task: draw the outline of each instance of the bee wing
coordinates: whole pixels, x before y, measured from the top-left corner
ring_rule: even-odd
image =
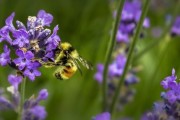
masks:
[[[79,55],[79,60],[78,58],[79,62],[81,62],[83,66],[84,66],[88,69],[93,70],[92,64],[87,61],[80,56]]]

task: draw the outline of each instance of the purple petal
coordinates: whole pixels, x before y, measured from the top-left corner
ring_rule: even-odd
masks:
[[[150,27],[150,20],[147,18],[146,17],[143,23],[143,27],[148,28]]]
[[[47,50],[50,51],[56,48],[58,45],[60,41],[60,38],[57,34],[58,29],[58,25],[54,28],[53,33],[48,39],[47,38],[46,44],[48,44],[46,47]]]
[[[35,75],[28,69],[27,68],[24,72],[24,75],[28,77],[30,80],[34,81],[35,79]]]
[[[53,35],[52,33],[51,37],[55,37],[57,34],[58,29],[59,31],[58,25],[56,25],[53,30]]]
[[[4,49],[3,47],[4,52],[9,54],[10,52],[10,50],[7,45],[4,45]]]
[[[2,66],[6,66],[7,65],[7,61],[3,58],[0,58],[0,65]]]
[[[10,36],[9,35],[9,27],[8,26],[4,26],[4,27],[0,29],[0,37],[1,35],[0,42],[4,41],[2,40],[7,40],[7,43],[8,41],[11,45],[12,40]]]
[[[7,65],[10,61],[11,57],[10,59],[10,50],[7,45],[4,45],[4,53],[0,54],[0,62],[1,66],[3,66]]]
[[[102,79],[103,79],[102,73],[97,73],[94,75],[94,79],[98,81],[100,83],[102,83]]]
[[[50,58],[54,58],[54,52],[52,51],[48,51],[45,56],[45,57]]]
[[[48,96],[48,94],[47,89],[42,89],[39,93],[37,99],[38,101],[42,100],[46,100]]]
[[[50,25],[53,19],[53,16],[51,14],[47,13],[43,10],[40,10],[38,13],[37,17],[41,19],[42,21],[42,25],[45,26],[43,25],[47,26],[51,26]]]
[[[129,39],[128,34],[124,34],[120,31],[118,30],[117,34],[116,35],[117,42],[122,42],[129,43]]]
[[[173,26],[171,30],[171,33],[176,35],[180,35],[180,17],[179,15],[176,19],[175,24],[174,22]]]
[[[35,61],[34,63],[33,61],[33,68],[37,68],[41,67],[41,64],[39,62]]]
[[[26,63],[21,62],[21,64],[19,65],[17,65],[19,69],[19,70],[23,70],[25,68],[26,64]]]
[[[28,38],[28,33],[23,29],[19,29],[21,30],[17,30],[13,32],[13,37],[17,38],[21,37]]]
[[[40,119],[45,119],[47,113],[46,112],[44,107],[40,106],[36,106],[32,108],[30,109],[32,110],[30,110],[32,114]]]
[[[16,22],[18,29],[21,29],[26,30],[26,29],[25,25],[21,22],[20,21],[16,21]]]
[[[34,54],[30,51],[27,51],[25,54],[25,58],[29,60],[33,58],[34,58]]]
[[[8,78],[9,83],[13,86],[14,86],[16,90],[18,90],[18,86],[22,81],[22,77],[20,76],[13,75],[9,75]]]
[[[167,92],[166,95],[167,98],[170,103],[173,104],[176,100],[177,98],[174,92],[174,91],[171,90]]]
[[[0,96],[0,101],[1,107],[0,105],[0,110],[5,109],[13,109],[14,107],[11,102],[4,97],[2,96]]]
[[[16,55],[20,56],[18,57],[23,57],[24,59],[24,52],[22,50],[18,49],[16,51]]]
[[[37,70],[34,70],[34,75],[37,76],[41,76],[41,72]]]
[[[92,120],[110,120],[111,118],[111,116],[109,112],[105,112],[100,114],[99,114]]]
[[[6,20],[5,22],[8,27],[9,25],[10,29],[12,29],[10,28],[14,29],[13,22],[13,18],[14,20],[15,13],[13,12]]]
[[[21,58],[17,58],[12,61],[16,64],[17,64],[21,63],[22,59]]]
[[[173,67],[172,72],[172,76],[175,76],[175,69]]]
[[[102,64],[98,64],[97,66],[97,70],[102,73],[104,70],[104,65]]]

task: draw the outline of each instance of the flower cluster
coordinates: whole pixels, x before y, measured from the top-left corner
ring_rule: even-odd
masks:
[[[0,29],[0,42],[4,43],[3,53],[0,54],[0,66],[6,66],[8,65],[17,71],[17,75],[8,75],[8,81],[12,85],[6,89],[11,93],[12,99],[8,100],[3,93],[5,92],[0,92],[0,110],[11,109],[20,114],[22,120],[43,120],[46,116],[46,112],[44,107],[39,105],[40,101],[47,99],[48,93],[46,89],[42,89],[37,97],[33,95],[23,103],[20,103],[23,101],[20,93],[18,89],[19,84],[25,79],[22,78],[28,77],[31,81],[35,80],[36,76],[40,76],[41,72],[37,70],[39,69],[44,62],[53,61],[54,59],[55,51],[60,43],[60,38],[57,34],[58,26],[55,26],[52,35],[50,29],[44,27],[50,27],[53,17],[51,14],[47,13],[43,10],[40,10],[36,16],[28,16],[27,23],[26,27],[21,21],[16,21],[16,26],[13,25],[13,20],[15,16],[15,13],[13,13],[6,19],[5,24],[7,24]],[[14,56],[15,53],[15,58]]]
[[[32,96],[23,103],[23,109],[22,118],[20,119],[25,120],[41,120],[45,119],[46,115],[46,112],[44,107],[39,105],[40,101],[45,100],[47,99],[48,95],[48,93],[46,89],[42,89],[39,93],[37,97]],[[11,85],[11,86],[7,88],[7,92],[8,90],[11,94],[11,99],[8,100],[5,96],[5,92],[1,90],[0,95],[0,110],[6,110],[8,109],[13,110],[18,113],[19,111],[19,107],[21,103],[20,102],[20,98],[21,96],[18,90],[19,85],[22,81],[22,77],[21,76],[9,75],[8,78],[8,80]]]
[[[45,62],[49,60],[54,60],[54,52],[56,48],[57,48],[60,41],[60,37],[57,35],[58,27],[58,26],[55,27],[52,34],[50,29],[44,27],[49,27],[53,19],[53,17],[51,14],[47,13],[43,10],[40,10],[37,15],[38,16],[29,16],[27,22],[27,26],[26,26],[21,22],[17,20],[16,23],[16,28],[13,24],[13,20],[16,13],[12,13],[5,21],[6,25],[0,29],[0,42],[4,41],[5,43],[4,47],[4,51],[0,56],[0,62],[1,66],[4,66],[9,65],[19,71],[21,71],[22,75],[27,77],[31,80],[34,80],[36,76],[40,76],[41,74],[37,69],[41,66],[41,62]],[[10,49],[9,47],[10,45],[17,56],[16,58],[11,58],[10,55]]]
[[[111,102],[111,100],[114,94],[114,92],[117,87],[117,83],[123,72],[127,59],[127,54],[129,47],[130,38],[133,34],[134,30],[136,29],[136,25],[140,18],[141,12],[141,2],[136,0],[132,1],[126,1],[123,9],[122,12],[120,23],[116,38],[117,42],[116,43],[115,49],[113,52],[113,56],[111,64],[108,67],[108,73],[107,77],[108,81],[108,94],[109,102]],[[136,73],[139,71],[138,67],[135,68],[135,67],[130,70],[129,70],[124,82],[124,84],[121,91],[120,92],[119,105],[116,107],[120,110],[122,109],[123,105],[127,103],[133,99],[133,95],[135,94],[135,90],[130,87],[131,85],[135,84],[140,80],[136,77]],[[94,76],[95,80],[96,80],[100,83],[102,83],[103,77],[104,65],[102,64],[98,64],[97,67],[97,71],[95,75]],[[149,20],[150,19],[146,18],[143,25],[145,27],[149,27]]]
[[[141,2],[138,0],[133,0],[131,1],[129,0],[125,2],[122,13],[119,27],[117,32],[116,39],[117,37],[117,42],[124,42],[128,43],[130,42],[130,38],[133,34],[137,24],[140,18],[142,12],[141,7]],[[143,25],[144,28],[148,28],[150,25],[149,19],[147,18],[145,18]]]
[[[149,112],[145,114],[142,118],[142,120],[152,120],[156,119],[169,120],[178,120],[180,117],[180,83],[177,82],[177,78],[175,74],[175,70],[173,68],[172,73],[172,75],[165,78],[161,83],[161,84],[166,91],[167,92],[162,92],[161,95],[163,99],[163,101],[162,102],[158,102],[154,104],[154,108],[152,112]]]

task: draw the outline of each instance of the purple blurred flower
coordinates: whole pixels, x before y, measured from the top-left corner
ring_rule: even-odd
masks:
[[[94,120],[110,120],[111,118],[111,116],[109,112],[105,112],[97,115],[95,115],[97,116],[92,119]]]
[[[46,89],[42,89],[39,93],[38,97],[36,98],[33,97],[33,96],[29,98],[29,99],[25,101],[24,106],[23,118],[22,116],[23,120],[29,119],[30,120],[35,120],[31,118],[34,118],[40,120],[44,120],[46,116],[47,113],[46,112],[44,107],[39,105],[39,103],[42,99],[43,100],[47,99],[48,95],[48,93]]]
[[[174,22],[173,26],[171,30],[171,34],[174,35],[178,35],[179,37],[180,33],[180,17],[179,15],[176,19],[175,24]]]
[[[13,109],[14,107],[12,103],[4,97],[2,96],[0,96],[0,110],[9,109]]]
[[[137,15],[138,17],[139,13],[140,11],[141,13],[141,5],[140,1],[135,1],[129,2],[131,1],[126,1],[123,8],[122,15],[122,20],[125,21],[131,21],[136,18]]]
[[[100,83],[102,83],[103,75],[104,65],[102,64],[98,64],[97,67],[97,71],[95,75],[94,74],[94,79],[98,81]]]
[[[173,87],[171,90],[167,91],[166,96],[166,100],[167,98],[170,103],[172,103],[176,102],[176,101],[180,100],[180,84],[178,84],[174,86]]]
[[[40,105],[36,106],[30,109],[30,111],[36,118],[37,116],[37,119],[41,120],[45,119],[47,113],[46,112],[44,107],[42,106],[38,106]]]
[[[39,93],[38,97],[37,98],[38,101],[45,100],[47,99],[48,95],[47,89],[42,89]]]
[[[4,51],[1,55],[0,53],[0,62],[1,66],[3,66],[7,65],[10,61],[10,50],[7,45],[4,45]]]
[[[9,74],[8,79],[9,83],[13,86],[14,86],[15,89],[18,90],[18,86],[22,81],[22,76],[10,75]]]
[[[138,0],[132,1],[129,0],[125,2],[122,13],[119,27],[118,31],[116,36],[117,42],[123,42],[128,43],[129,41],[129,39],[133,34],[137,24],[140,18],[142,10],[141,9],[141,1]],[[145,18],[143,25],[144,28],[148,28],[150,25],[150,20],[147,18]],[[115,13],[114,15],[117,13],[113,12]]]
[[[164,98],[166,99],[172,104],[179,100],[180,100],[180,83],[177,83],[176,78],[177,80],[177,76],[175,75],[175,71],[173,68],[172,73],[172,75],[165,78],[165,80],[163,80],[161,84],[164,88],[164,89],[168,90],[167,91],[164,96],[165,96]]]
[[[126,64],[126,57],[123,55],[118,55],[116,58],[116,59],[113,63],[109,65],[109,71],[108,69],[109,72],[108,73],[109,77],[113,78],[111,77],[121,76],[123,72],[125,64]]]
[[[175,71],[173,68],[172,73],[172,75],[165,78],[161,83],[161,84],[164,88],[165,89],[171,89],[178,84],[176,82],[177,77],[175,75]]]
[[[109,65],[108,72],[108,76],[111,80],[113,77],[121,76],[122,73],[126,62],[126,57],[123,55],[118,55],[112,64]],[[100,83],[102,83],[103,76],[103,72],[104,68],[103,64],[98,64],[97,67],[97,71],[95,75],[94,74],[94,79],[98,81]]]
[[[135,74],[132,73],[128,73],[130,74],[127,74],[125,81],[125,85],[130,85],[135,84],[139,82],[139,80]]]
[[[119,29],[117,32],[116,38],[117,42],[122,42],[129,43],[129,38],[128,34],[124,33],[122,33]]]
[[[143,27],[148,28],[150,27],[150,20],[147,18],[146,17],[143,23]]]

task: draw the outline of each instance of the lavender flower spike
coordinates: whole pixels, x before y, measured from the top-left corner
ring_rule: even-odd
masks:
[[[4,53],[0,54],[0,66],[4,66],[8,65],[14,69],[19,71],[23,74],[21,75],[28,77],[31,81],[35,80],[36,76],[40,76],[41,74],[38,70],[38,68],[42,66],[41,65],[42,63],[47,62],[54,60],[55,55],[55,51],[60,43],[60,38],[57,34],[58,30],[58,26],[57,24],[54,28],[53,32],[51,35],[51,30],[45,27],[49,26],[49,28],[53,20],[53,16],[49,13],[43,10],[40,10],[37,15],[38,16],[28,16],[27,23],[25,24],[20,21],[16,20],[16,26],[13,25],[13,18],[14,20],[15,13],[13,13],[7,18],[5,22],[6,24],[0,30],[0,42],[5,41],[11,46],[12,50],[12,51],[16,51],[16,53],[17,57],[13,58],[10,57],[10,50],[6,47],[4,47]],[[36,66],[35,63],[39,63],[40,65]]]
[[[177,85],[176,81],[177,77],[175,75],[175,71],[173,68],[172,73],[172,75],[165,78],[161,83],[161,84],[164,88],[165,89],[173,88],[173,87]]]
[[[162,92],[161,94],[163,101],[155,103],[153,111],[147,113],[140,119],[143,120],[159,120],[163,118],[163,120],[179,120],[180,116],[180,98],[180,84],[177,80],[176,82],[177,77],[175,75],[175,71],[173,68],[172,73],[172,75],[165,78],[165,80],[163,80],[161,84],[164,88],[166,91],[167,92]]]

